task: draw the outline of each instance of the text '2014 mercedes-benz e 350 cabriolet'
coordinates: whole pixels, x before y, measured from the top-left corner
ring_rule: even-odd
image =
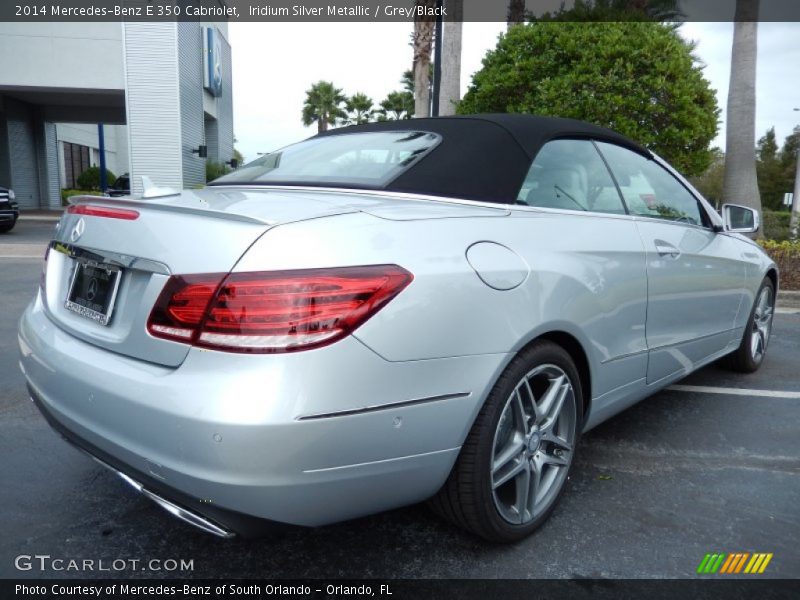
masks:
[[[220,537],[255,535],[267,523],[318,526],[426,500],[447,519],[491,541],[513,541],[528,535],[549,516],[565,486],[581,433],[700,367],[722,357],[739,371],[754,371],[762,364],[769,341],[778,276],[775,265],[744,233],[758,230],[757,212],[726,204],[720,217],[687,181],[654,154],[616,133],[577,121],[517,115],[489,115],[386,122],[337,129],[266,155],[196,192],[146,188],[140,199],[73,198],[49,247],[42,283],[19,325],[21,364],[34,402],[55,429],[171,513]]]

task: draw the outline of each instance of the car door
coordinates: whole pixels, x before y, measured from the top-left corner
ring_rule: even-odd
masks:
[[[590,139],[556,139],[545,144],[538,152],[520,189],[516,203],[547,210],[546,214],[536,211],[522,232],[524,238],[510,245],[521,249],[522,254],[535,271],[531,312],[559,322],[576,324],[587,341],[586,349],[592,363],[592,418],[594,423],[600,422],[641,397],[635,395],[645,383],[648,356],[645,335],[647,284],[643,245],[633,218],[627,214],[615,183],[602,157]]]
[[[732,239],[713,230],[704,206],[676,177],[656,161],[614,144],[599,142],[598,146],[616,179],[630,214],[634,215],[645,248],[648,284],[648,303],[645,333],[649,351],[647,382],[651,384],[680,373],[688,373],[702,363],[723,353],[732,341],[734,323],[745,294],[745,265]]]

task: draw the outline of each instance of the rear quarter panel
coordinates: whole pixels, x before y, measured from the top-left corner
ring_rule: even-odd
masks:
[[[586,351],[592,373],[592,393],[595,397],[644,377],[646,366],[645,324],[647,287],[642,243],[631,220],[626,218],[520,210],[503,217],[392,221],[363,214],[350,214],[275,227],[257,241],[234,268],[238,271],[312,268],[372,264],[397,264],[413,273],[415,279],[408,288],[355,332],[355,337],[388,361],[410,361],[470,355],[516,352],[538,335],[551,331],[564,331],[577,339]],[[525,260],[530,270],[522,283],[513,289],[503,291],[487,286],[467,261],[466,250],[479,241],[492,241],[508,247]],[[495,266],[501,278],[504,265]]]

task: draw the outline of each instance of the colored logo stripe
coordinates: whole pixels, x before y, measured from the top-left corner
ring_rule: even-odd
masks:
[[[697,568],[697,574],[737,574],[741,573],[750,574],[762,574],[773,557],[773,553],[744,553],[707,553]]]
[[[712,554],[706,554],[697,569],[697,573],[712,574],[717,572],[726,556],[724,553],[716,553]]]
[[[757,553],[759,554],[754,554],[744,571],[746,573],[759,574],[764,572],[773,555],[772,553]]]

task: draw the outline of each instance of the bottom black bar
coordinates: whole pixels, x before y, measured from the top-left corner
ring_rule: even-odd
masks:
[[[91,598],[114,599],[143,598],[158,599],[195,598],[260,598],[277,597],[285,599],[330,598],[382,598],[388,600],[456,598],[460,600],[515,599],[604,600],[645,599],[716,600],[793,599],[800,598],[800,580],[738,579],[718,580],[699,578],[695,580],[620,580],[598,579],[550,580],[329,580],[49,580],[0,580],[0,598]]]

